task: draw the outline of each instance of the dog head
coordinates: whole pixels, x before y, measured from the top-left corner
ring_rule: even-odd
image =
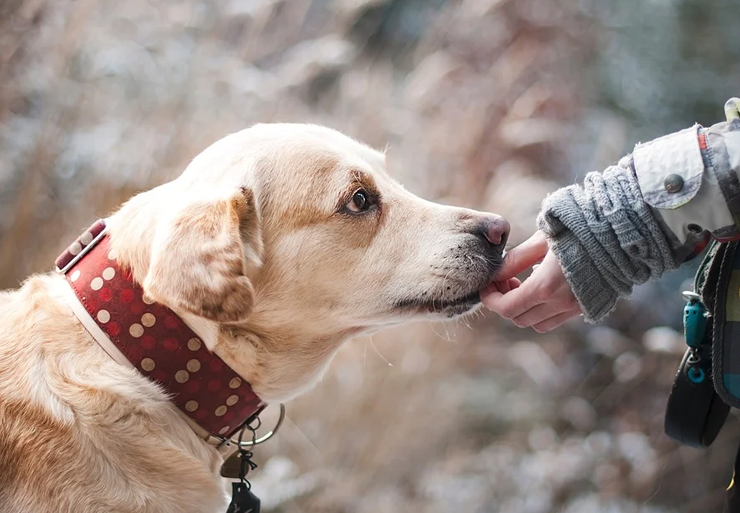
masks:
[[[352,335],[407,320],[423,318],[447,319],[473,311],[479,304],[478,290],[488,284],[500,264],[509,224],[498,216],[428,202],[409,192],[387,174],[384,155],[333,130],[317,126],[276,124],[255,126],[222,139],[197,156],[178,179],[132,199],[109,223],[114,247],[122,263],[129,266],[149,297],[178,311],[228,363],[248,379],[265,400],[285,400],[311,383],[326,365],[341,341]]]

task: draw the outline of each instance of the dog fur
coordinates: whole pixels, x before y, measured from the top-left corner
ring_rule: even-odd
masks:
[[[342,342],[355,335],[416,318],[449,318],[475,310],[479,303],[477,291],[489,283],[500,262],[503,240],[493,243],[486,239],[486,229],[505,225],[493,215],[428,202],[415,196],[387,175],[384,155],[331,129],[308,125],[258,125],[222,139],[201,153],[176,180],[134,197],[107,219],[112,249],[121,265],[129,268],[147,296],[175,310],[220,358],[251,384],[259,396],[268,403],[286,402],[316,384]],[[219,475],[221,455],[198,438],[162,390],[138,372],[112,361],[82,326],[66,303],[68,285],[62,276],[49,274],[30,277],[19,290],[0,293],[0,438],[0,511],[5,513],[190,512],[224,512],[228,503],[227,484]],[[371,206],[365,211],[358,211],[355,193],[361,189]]]

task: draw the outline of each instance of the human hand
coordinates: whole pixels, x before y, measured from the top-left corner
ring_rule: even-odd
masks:
[[[539,333],[547,332],[561,325],[571,318],[579,315],[582,311],[564,275],[555,255],[549,248],[545,234],[539,230],[529,239],[506,254],[502,267],[496,276],[496,280],[480,292],[481,299],[486,308],[511,321],[519,327],[531,327]],[[533,266],[534,270],[527,280],[521,282],[514,276]]]

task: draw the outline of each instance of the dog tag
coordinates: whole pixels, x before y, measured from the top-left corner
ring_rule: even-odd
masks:
[[[249,430],[252,435],[252,445],[256,444],[256,430],[259,426],[259,422],[257,427],[253,427],[249,424],[245,424],[241,429],[238,442],[239,446],[238,451],[229,458],[222,466],[221,472],[222,476],[227,477],[231,475],[239,479],[239,482],[232,483],[232,500],[227,510],[227,513],[259,513],[261,501],[251,492],[251,485],[247,479],[248,472],[257,468],[257,464],[252,460],[253,454],[251,450],[245,449],[242,445],[242,438],[244,431]]]
[[[241,457],[242,459],[242,454],[240,451],[236,451],[236,452],[226,459],[222,465],[220,473],[222,477],[233,479],[240,479],[241,475],[240,474],[242,466]]]
[[[236,482],[232,484],[232,500],[227,510],[227,513],[259,513],[261,501],[252,492],[249,485],[244,482]]]

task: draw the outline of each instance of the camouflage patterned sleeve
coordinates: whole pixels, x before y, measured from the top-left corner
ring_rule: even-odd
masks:
[[[710,235],[721,241],[733,240],[740,237],[740,183],[737,176],[740,171],[740,119],[733,119],[706,129],[698,125],[637,146],[633,155],[633,166],[644,200],[652,209],[658,221],[662,226],[679,262],[685,261],[702,251]]]

